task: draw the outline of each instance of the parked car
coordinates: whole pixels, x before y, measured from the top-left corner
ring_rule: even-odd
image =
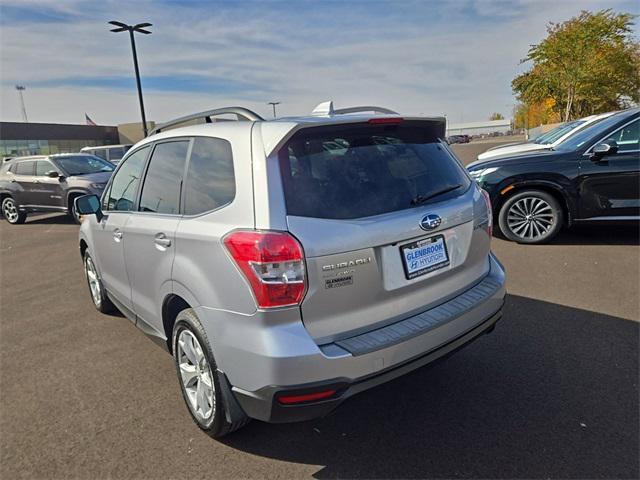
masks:
[[[247,109],[227,108],[191,115],[162,126],[132,148],[118,166],[101,199],[89,195],[76,200],[78,211],[85,216],[80,229],[79,245],[93,304],[102,313],[115,307],[172,353],[184,399],[195,422],[212,436],[223,436],[253,418],[271,422],[299,421],[324,415],[350,396],[429,363],[490,330],[500,317],[505,294],[505,271],[490,250],[492,219],[488,196],[473,182],[444,142],[445,118],[402,117],[380,107],[355,107],[336,111],[330,102],[317,107],[312,116],[266,121]],[[248,121],[210,122],[212,116],[231,113]],[[174,128],[181,123],[206,118],[210,123]]]
[[[119,163],[122,158],[131,147],[131,144],[125,144],[123,145],[113,145],[97,146],[85,147],[81,149],[81,153],[86,153],[95,155],[114,164]]]
[[[93,155],[81,154],[57,154],[59,155],[18,157],[3,163],[0,169],[0,198],[2,214],[9,224],[23,224],[30,212],[66,212],[79,222],[79,219],[74,209],[74,198],[88,194],[101,194],[114,168],[112,164]]]
[[[525,152],[548,149],[552,149],[557,145],[561,143],[572,135],[592,124],[611,116],[615,111],[603,114],[590,116],[577,120],[565,123],[541,135],[529,142],[513,143],[494,147],[489,149],[478,156],[478,160],[483,160]]]
[[[447,137],[447,142],[450,144],[464,143],[468,143],[472,140],[471,139],[469,135],[454,135]]]
[[[506,238],[516,242],[533,244],[548,242],[565,226],[581,223],[602,224],[640,221],[640,130],[639,109],[635,108],[613,114],[581,130],[550,150],[540,150],[504,157],[474,162],[467,167],[470,173],[482,188],[489,192],[500,230]]]

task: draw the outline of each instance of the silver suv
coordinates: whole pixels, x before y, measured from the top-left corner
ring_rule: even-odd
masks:
[[[445,118],[404,117],[380,107],[357,107],[335,111],[329,101],[317,107],[311,116],[266,121],[247,109],[232,107],[183,117],[162,126],[132,148],[118,166],[101,198],[87,195],[76,200],[77,211],[84,216],[78,239],[92,300],[101,313],[116,308],[173,354],[183,397],[196,424],[216,438],[234,430],[252,418],[272,422],[298,421],[325,415],[350,396],[425,365],[491,330],[501,315],[505,294],[504,269],[491,252],[492,215],[488,197],[469,177],[445,142]],[[218,115],[235,115],[238,121],[219,121]],[[207,123],[175,128],[205,118]]]

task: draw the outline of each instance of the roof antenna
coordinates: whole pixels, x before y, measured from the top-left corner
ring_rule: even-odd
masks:
[[[333,116],[335,113],[332,101],[327,101],[319,104],[312,111],[311,115],[316,116]]]

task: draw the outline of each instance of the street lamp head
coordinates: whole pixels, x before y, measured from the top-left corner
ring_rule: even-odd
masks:
[[[140,33],[146,34],[150,34],[153,33],[145,29],[153,25],[150,23],[141,23],[134,26],[133,25],[133,30]]]
[[[108,23],[117,27],[119,28],[111,29],[112,32],[120,32],[129,30],[130,26],[127,25],[121,22],[115,21],[109,21]]]
[[[16,90],[21,91],[27,90],[26,89],[26,87],[22,85],[17,85],[15,86]]]

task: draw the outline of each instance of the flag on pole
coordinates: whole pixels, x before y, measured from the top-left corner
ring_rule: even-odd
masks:
[[[85,117],[86,125],[91,126],[97,126],[97,124],[92,120],[91,120],[89,116],[85,113]]]

